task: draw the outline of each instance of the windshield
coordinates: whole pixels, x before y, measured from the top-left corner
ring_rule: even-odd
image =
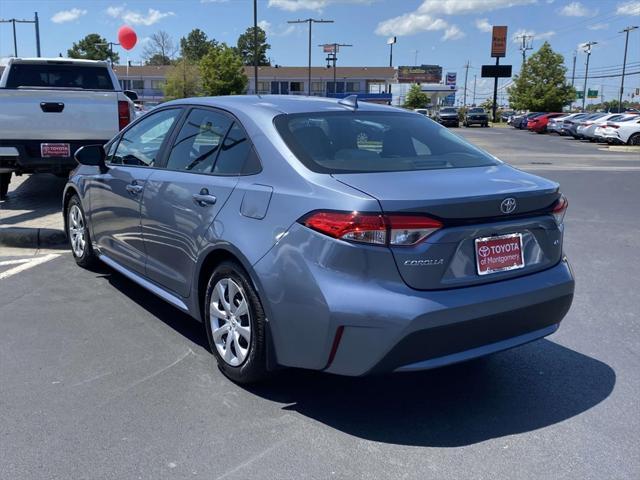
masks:
[[[471,108],[469,111],[469,113],[485,113],[483,109],[481,108]]]
[[[6,88],[30,87],[51,88],[63,88],[97,90],[114,90],[114,86],[108,71],[107,67],[52,64],[27,64],[13,63],[10,68]]]
[[[499,161],[424,116],[392,112],[321,112],[315,113],[280,115],[274,119],[275,126],[290,149],[303,164],[313,171],[321,173],[353,173],[420,170],[473,167],[499,165]]]
[[[439,111],[442,113],[455,113],[458,111],[454,108],[443,108]]]

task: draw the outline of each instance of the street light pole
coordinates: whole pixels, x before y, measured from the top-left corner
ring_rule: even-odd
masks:
[[[311,63],[312,49],[311,45],[312,35],[312,23],[334,23],[334,20],[329,20],[308,18],[303,20],[299,19],[298,20],[288,21],[287,23],[291,24],[295,24],[308,23],[308,85],[307,90],[308,96],[311,96]]]
[[[577,51],[574,50],[573,55],[573,60],[572,75],[571,86],[574,87],[575,77],[576,60],[577,56]],[[570,105],[570,109],[572,109],[573,101],[571,101]]]
[[[469,61],[468,60],[465,66],[465,81],[464,85],[463,102],[463,106],[466,107],[467,91],[467,85],[468,73],[470,65]]]
[[[638,26],[629,26],[618,33],[626,33],[625,45],[624,54],[623,66],[620,90],[619,99],[619,113],[623,112],[622,111],[623,92],[624,86],[624,81],[626,70],[626,64],[628,44],[629,32],[639,28]]]
[[[333,83],[334,95],[336,92],[336,74],[337,54],[340,47],[352,47],[352,44],[347,44],[332,43],[328,44],[322,44],[318,46],[325,48],[329,46],[332,47],[332,51],[327,57],[327,63],[331,60],[333,67]]]
[[[257,0],[254,0],[253,4],[254,22],[254,87],[255,89],[254,94],[258,95],[258,43],[257,18]]]
[[[585,107],[587,92],[588,70],[589,66],[589,62],[591,51],[592,46],[597,44],[599,42],[588,42],[582,47],[586,49],[584,50],[587,54],[585,77],[583,92],[582,107],[582,111],[585,112]]]
[[[474,74],[474,78],[473,95],[473,101],[472,105],[475,106],[476,102],[476,80],[477,76],[478,75]]]

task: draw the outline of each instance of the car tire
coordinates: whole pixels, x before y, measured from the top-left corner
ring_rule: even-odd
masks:
[[[0,200],[5,200],[7,196],[8,192],[8,188],[11,180],[12,172],[8,172],[6,173],[0,173]]]
[[[631,135],[627,142],[628,145],[633,145],[637,146],[640,145],[640,133],[633,133],[635,134]]]
[[[226,377],[239,384],[249,384],[261,381],[268,377],[265,333],[266,317],[258,295],[244,269],[235,261],[224,261],[215,268],[207,285],[204,309],[204,321],[210,348],[216,358],[219,368]],[[234,340],[227,344],[230,335],[234,335]]]
[[[77,264],[82,267],[89,269],[95,266],[98,262],[98,257],[93,249],[88,226],[83,208],[80,200],[77,195],[73,195],[69,202],[65,213],[66,223],[66,232],[73,257]]]

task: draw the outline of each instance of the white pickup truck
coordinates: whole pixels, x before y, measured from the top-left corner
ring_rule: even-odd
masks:
[[[134,104],[123,92],[113,71],[106,62],[98,61],[55,58],[48,59],[42,58],[27,59],[11,58],[0,77],[0,199],[5,199],[12,173],[18,174],[46,172],[66,176],[76,165],[73,155],[79,147],[89,144],[105,143],[134,118]]]

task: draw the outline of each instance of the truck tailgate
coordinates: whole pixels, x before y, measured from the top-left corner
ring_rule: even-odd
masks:
[[[45,139],[68,140],[108,140],[118,131],[118,93],[114,91],[106,91],[35,89],[19,88],[21,89],[0,89],[0,130],[3,140],[38,140]],[[63,104],[57,108],[55,104]]]

